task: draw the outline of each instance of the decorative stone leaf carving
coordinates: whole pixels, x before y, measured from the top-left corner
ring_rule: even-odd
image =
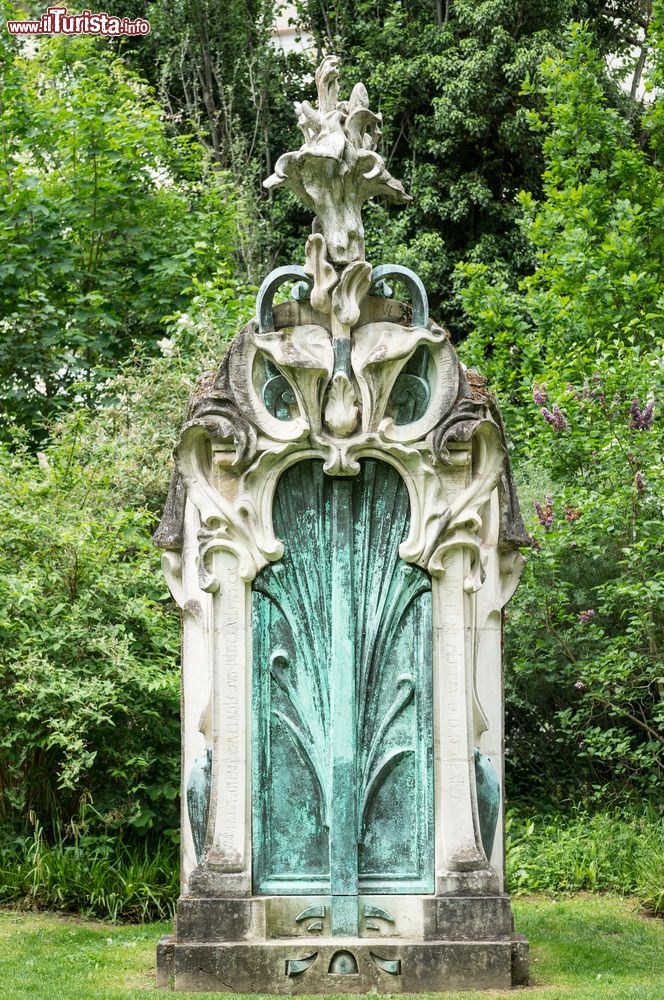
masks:
[[[332,309],[337,319],[343,326],[352,328],[359,320],[360,312],[360,306],[369,289],[372,270],[370,265],[362,261],[356,261],[347,266],[342,273],[338,284],[332,293]]]
[[[333,377],[328,394],[324,415],[325,423],[330,429],[334,435],[342,438],[349,436],[356,426],[359,412],[355,404],[355,393],[347,375],[342,372],[337,372]]]
[[[464,581],[464,588],[467,593],[477,592],[483,582],[479,531],[482,526],[481,512],[497,485],[503,470],[504,460],[498,428],[491,420],[478,421],[473,431],[473,473],[467,486],[451,503],[445,526],[445,536],[431,556],[428,565],[429,572],[435,575],[445,573],[445,555],[450,549],[461,546],[471,550],[471,571]]]
[[[308,238],[305,248],[306,263],[303,270],[312,278],[314,283],[311,293],[311,303],[313,308],[328,314],[331,310],[330,291],[337,282],[337,275],[335,269],[327,261],[327,248],[324,237],[320,234],[314,234]]]
[[[425,377],[429,384],[430,394],[429,403],[421,417],[411,423],[395,424],[393,418],[386,418],[380,426],[381,434],[386,440],[406,442],[423,439],[439,425],[455,407],[462,383],[460,367],[456,354],[447,334],[442,328],[432,325],[428,332],[432,339],[428,342],[424,339],[419,342],[427,348],[429,359],[428,370]]]
[[[189,426],[204,426],[212,438],[232,440],[234,446],[234,464],[237,469],[247,468],[256,453],[256,429],[241,403],[234,387],[231,373],[232,369],[230,364],[221,367],[216,375],[208,373],[200,379],[188,405],[186,419],[183,431]],[[246,341],[243,330],[229,351],[229,361],[245,355]]]
[[[389,173],[382,158],[375,150],[380,134],[381,115],[369,111],[366,90],[362,84],[356,85],[348,102],[338,102],[337,59],[331,55],[324,59],[316,74],[318,94],[318,110],[306,101],[296,106],[297,120],[305,141],[298,151],[284,153],[277,161],[274,172],[263,184],[269,189],[285,185],[291,188],[305,205],[315,213],[332,261],[338,265],[364,258],[364,233],[361,210],[366,199],[379,194],[394,202],[403,203],[410,200],[401,183]]]
[[[322,399],[334,366],[334,355],[330,336],[324,328],[316,326],[300,326],[280,331],[254,335],[252,339],[256,347],[268,355],[292,385],[303,413],[312,431],[317,432],[320,428]]]
[[[392,463],[408,485],[412,510],[410,530],[400,549],[401,558],[435,573],[442,572],[442,550],[435,555],[442,540],[454,537],[456,528],[471,526],[476,533],[482,522],[481,510],[502,476],[505,461],[500,432],[482,400],[474,399],[447,338],[440,328],[410,330],[388,322],[377,322],[352,331],[352,366],[362,399],[362,427],[358,430],[358,403],[352,383],[341,371],[332,379],[334,360],[331,334],[323,328],[306,324],[260,335],[250,323],[240,351],[231,351],[223,367],[226,373],[215,380],[210,395],[199,399],[193,412],[209,414],[186,423],[177,451],[179,468],[190,495],[201,513],[201,578],[204,589],[216,587],[206,568],[210,553],[222,547],[238,555],[242,579],[250,579],[270,560],[281,558],[282,547],[272,531],[271,506],[275,487],[283,469],[304,457],[321,457],[328,475],[357,475],[362,457],[378,456]],[[432,400],[422,420],[398,425],[383,416],[393,383],[419,344],[424,343],[431,352]],[[292,386],[302,415],[291,422],[272,418],[252,384],[246,382],[243,398],[231,391],[244,372],[251,371],[258,351],[267,355]],[[223,418],[214,417],[221,383],[229,388],[220,405],[251,413],[251,424],[242,415],[243,439],[258,442],[258,451],[249,469],[237,465],[236,436]],[[467,484],[450,495],[438,463],[463,471],[471,460],[471,443],[474,454],[472,471]],[[481,584],[481,563],[475,563],[468,585],[472,590]],[[217,441],[215,467],[210,464],[209,441]],[[425,438],[431,427],[433,448],[428,458]],[[467,545],[478,547],[477,535]]]
[[[179,608],[183,610],[185,602],[185,595],[182,574],[182,558],[181,553],[167,550],[163,552],[161,559],[161,568],[167,582],[170,591]]]
[[[363,430],[367,432],[377,430],[384,416],[386,407],[398,376],[407,362],[422,344],[439,345],[447,340],[443,330],[430,331],[424,328],[408,329],[390,322],[374,322],[354,330],[351,363],[361,391],[363,406]]]
[[[369,110],[369,98],[364,84],[358,82],[353,88],[348,104],[348,109],[346,123],[346,132],[351,142],[356,149],[373,149],[382,134],[380,127],[382,120],[381,116]]]
[[[254,335],[259,335],[255,321],[246,326],[242,349],[236,351],[232,347],[227,356],[229,380],[233,387],[237,386],[235,397],[243,415],[250,421],[252,426],[275,442],[301,441],[309,432],[309,425],[292,386],[283,373],[279,373],[295,397],[298,412],[294,415],[292,420],[279,419],[271,413],[267,406],[270,390],[266,391],[270,377],[264,370],[262,360],[270,355],[261,351],[254,341]]]
[[[325,113],[334,112],[337,106],[338,98],[338,59],[333,56],[325,56],[316,71],[315,78],[318,95],[320,112]]]

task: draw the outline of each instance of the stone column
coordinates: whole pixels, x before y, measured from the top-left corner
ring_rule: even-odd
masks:
[[[201,863],[190,879],[192,890],[208,895],[228,895],[239,896],[251,894],[251,825],[250,821],[251,769],[251,685],[250,586],[240,579],[236,554],[218,548],[211,554],[212,574],[218,583],[212,597],[212,765],[209,812],[206,842]]]
[[[465,592],[464,583],[470,572],[470,552],[461,542],[451,543],[446,547],[442,560],[442,571],[433,578],[434,672],[434,728],[437,745],[435,776],[436,846],[436,894],[461,888],[482,887],[490,874],[481,843],[477,818],[472,723],[472,627],[469,619],[473,597]]]

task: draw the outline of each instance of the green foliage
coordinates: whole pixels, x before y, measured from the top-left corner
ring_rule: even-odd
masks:
[[[320,4],[300,3],[305,23],[311,23],[320,45],[325,41],[342,59],[342,75],[346,88],[361,78],[371,94],[379,95],[384,121],[383,153],[393,174],[402,179],[415,200],[405,209],[391,210],[380,204],[367,213],[368,258],[374,261],[394,260],[414,268],[424,280],[438,313],[456,336],[469,328],[450,279],[458,261],[477,261],[496,264],[511,282],[531,269],[530,244],[517,225],[516,195],[523,189],[536,196],[540,193],[542,135],[530,129],[529,111],[541,105],[538,92],[521,90],[526,75],[536,76],[538,66],[559,40],[570,17],[584,14],[588,5],[564,0],[523,4],[507,0],[403,3],[398,0],[383,3],[331,0]]]
[[[251,311],[246,292],[235,280],[232,248],[239,214],[226,175],[207,171],[203,149],[186,139],[169,139],[153,97],[108,45],[88,39],[47,39],[28,57],[5,35],[2,40],[3,201],[1,208],[0,370],[3,374],[4,443],[0,447],[0,511],[4,539],[0,554],[0,747],[0,823],[8,830],[25,829],[32,816],[52,835],[76,821],[82,802],[94,801],[101,830],[126,830],[133,836],[177,833],[179,771],[179,622],[149,538],[164,505],[173,439],[194,381],[204,367],[218,364],[226,340]],[[47,420],[52,434],[36,456],[31,449]]]
[[[132,43],[131,62],[154,86],[173,126],[184,133],[193,128],[207,147],[214,163],[230,174],[241,210],[235,251],[244,271],[256,284],[274,265],[276,257],[285,252],[289,257],[293,223],[302,231],[310,227],[310,218],[292,197],[272,199],[261,185],[264,179],[272,173],[277,156],[300,141],[292,102],[311,97],[312,62],[297,50],[286,55],[272,44],[272,27],[276,9],[271,0],[151,0],[145,12],[153,26],[149,37]],[[295,260],[302,256],[302,240],[298,240]],[[116,7],[126,13],[121,0],[113,0]]]
[[[16,824],[33,813],[52,828],[57,819],[67,822],[76,812],[82,796],[91,796],[112,826],[176,828],[178,714],[179,698],[177,618],[173,614],[149,538],[150,515],[145,509],[109,502],[114,492],[113,469],[91,462],[86,446],[95,429],[81,415],[36,459],[23,446],[0,455],[0,515],[3,525],[3,545],[0,563],[0,670],[3,697],[0,709],[2,741],[0,810],[4,821]]]
[[[279,55],[269,44],[275,6],[265,0],[228,0],[222,4],[214,0],[151,0],[146,11],[152,25],[149,39],[133,55],[146,75],[155,74],[154,82],[171,113],[190,122],[199,122],[205,131],[216,161],[226,168],[241,171],[253,159],[263,162],[262,170],[270,169],[269,150],[265,144],[267,132],[275,125],[274,115],[283,104],[283,97],[273,85],[278,73]]]
[[[177,830],[179,773],[179,619],[167,591],[150,538],[164,505],[173,440],[196,376],[220,357],[225,341],[247,315],[246,298],[229,284],[197,285],[190,312],[172,316],[160,359],[136,358],[107,387],[107,405],[90,416],[74,409],[62,422],[43,451],[34,456],[20,439],[0,449],[0,517],[4,531],[0,554],[0,747],[0,821],[8,828],[25,827],[32,813],[50,834],[76,819],[81,801],[92,799],[106,829],[127,829],[137,835]],[[192,344],[191,324],[196,328],[196,345]]]
[[[38,909],[57,909],[113,921],[144,922],[172,917],[179,888],[178,848],[169,840],[129,846],[116,838],[95,836],[77,835],[70,841],[59,839],[51,846],[46,842],[41,829],[38,825],[31,838],[22,838],[17,848],[0,852],[0,902]]]
[[[516,224],[518,191],[540,192],[542,136],[529,128],[529,110],[540,106],[539,94],[520,90],[525,75],[536,75],[538,65],[560,40],[570,17],[592,16],[602,51],[619,52],[628,68],[633,60],[623,34],[639,30],[636,9],[611,13],[610,6],[593,0],[561,0],[524,4],[506,0],[438,2],[297,0],[293,21],[301,31],[312,34],[316,45],[307,58],[298,48],[285,54],[269,44],[274,5],[257,0],[249,4],[216,0],[153,0],[147,11],[153,28],[149,38],[133,45],[131,60],[154,85],[176,126],[187,129],[193,121],[216,161],[230,171],[247,211],[242,215],[246,223],[238,249],[245,269],[254,281],[272,264],[299,260],[311,220],[292,195],[268,196],[261,186],[280,154],[301,144],[292,102],[312,98],[312,61],[325,50],[340,55],[343,93],[362,78],[384,116],[382,151],[392,172],[403,180],[415,199],[407,208],[391,209],[381,203],[366,208],[368,258],[377,263],[391,260],[413,267],[424,279],[437,311],[456,335],[467,333],[468,324],[450,278],[458,261],[491,262],[513,278],[529,271],[532,259],[529,244]],[[604,86],[613,103],[630,116],[635,105],[604,73]]]
[[[661,524],[664,477],[661,442],[662,336],[664,329],[664,191],[660,166],[633,138],[628,124],[606,103],[601,84],[603,68],[587,27],[574,26],[564,53],[545,62],[541,75],[542,111],[531,116],[532,126],[544,134],[543,196],[539,202],[522,195],[522,226],[534,250],[537,268],[515,288],[477,264],[461,269],[462,297],[476,329],[464,346],[463,359],[486,373],[502,404],[536,544],[525,571],[522,586],[510,608],[506,650],[508,663],[509,772],[516,794],[526,797],[657,795],[661,786],[663,729],[661,648],[664,601]],[[532,501],[539,502],[538,517],[532,516]]]
[[[149,921],[172,915],[179,888],[177,847],[168,841],[129,845],[118,835],[100,835],[88,822],[94,810],[87,809],[74,825],[71,837],[56,836],[50,845],[39,826],[0,853],[0,903],[74,912],[115,921]],[[534,818],[511,811],[506,821],[506,862],[509,891],[514,895],[542,893],[557,895],[581,891],[610,892],[636,898],[643,908],[655,914],[664,914],[664,826],[660,817],[646,813],[576,813],[570,818],[552,817]]]
[[[177,141],[167,135],[160,108],[145,85],[105,43],[89,38],[41,39],[35,53],[25,54],[5,31],[0,39],[0,119],[3,143],[0,170],[0,376],[5,438],[13,423],[31,428],[31,434],[43,437],[45,425],[74,399],[91,403],[119,363],[139,345],[156,352],[164,314],[187,306],[193,276],[202,281],[216,277],[217,263],[231,260],[236,221],[230,189],[223,176],[209,171],[202,147],[186,136]]]
[[[506,864],[508,887],[511,894],[530,894],[542,892],[556,894],[580,891],[613,892],[637,897],[643,907],[654,914],[664,915],[664,824],[660,816],[650,815],[600,813],[589,815],[579,811],[569,819],[551,817],[529,818],[513,812],[508,815],[506,825]]]

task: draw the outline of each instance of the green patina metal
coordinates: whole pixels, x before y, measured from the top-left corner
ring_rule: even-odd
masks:
[[[207,750],[194,760],[187,782],[186,793],[188,813],[191,827],[196,858],[199,862],[203,851],[208,818],[211,769],[211,752]]]
[[[402,425],[421,418],[426,411],[431,397],[430,386],[427,377],[429,354],[425,347],[421,347],[414,354],[407,364],[403,372],[398,376],[392,391],[388,407],[394,414],[395,424]]]
[[[474,757],[478,810],[481,839],[487,859],[491,857],[500,809],[500,783],[495,769],[490,759],[481,753],[479,748],[474,748]]]
[[[286,471],[278,486],[273,511],[275,531],[284,544],[284,558],[260,572],[253,587],[254,684],[253,693],[254,757],[253,840],[255,890],[262,893],[330,893],[333,933],[357,934],[357,892],[433,892],[433,817],[431,595],[428,574],[399,560],[398,549],[408,530],[409,502],[405,484],[390,465],[370,459],[362,462],[360,475],[349,479],[325,476],[321,461],[305,461]]]

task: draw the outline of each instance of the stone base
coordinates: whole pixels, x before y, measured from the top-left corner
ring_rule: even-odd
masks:
[[[488,896],[408,897],[361,897],[360,912],[371,916],[360,922],[360,937],[331,937],[329,930],[329,901],[322,897],[179,898],[175,936],[162,939],[157,948],[157,986],[174,990],[288,995],[309,994],[414,993],[493,989],[502,990],[528,982],[528,941],[513,934],[511,911],[507,895]],[[315,917],[321,934],[311,935],[311,917]],[[391,908],[389,913],[378,904]]]
[[[174,987],[174,956],[175,940],[174,936],[170,935],[160,939],[157,945],[156,954],[156,985],[158,989],[168,989]]]
[[[157,985],[163,988],[173,984],[176,991],[296,995],[318,994],[413,993],[495,989],[504,990],[523,983],[523,941],[504,941],[496,942],[414,942],[386,938],[370,944],[356,939],[321,939],[277,940],[259,943],[179,944],[166,937],[159,943],[157,958]],[[513,978],[513,950],[516,960]]]

